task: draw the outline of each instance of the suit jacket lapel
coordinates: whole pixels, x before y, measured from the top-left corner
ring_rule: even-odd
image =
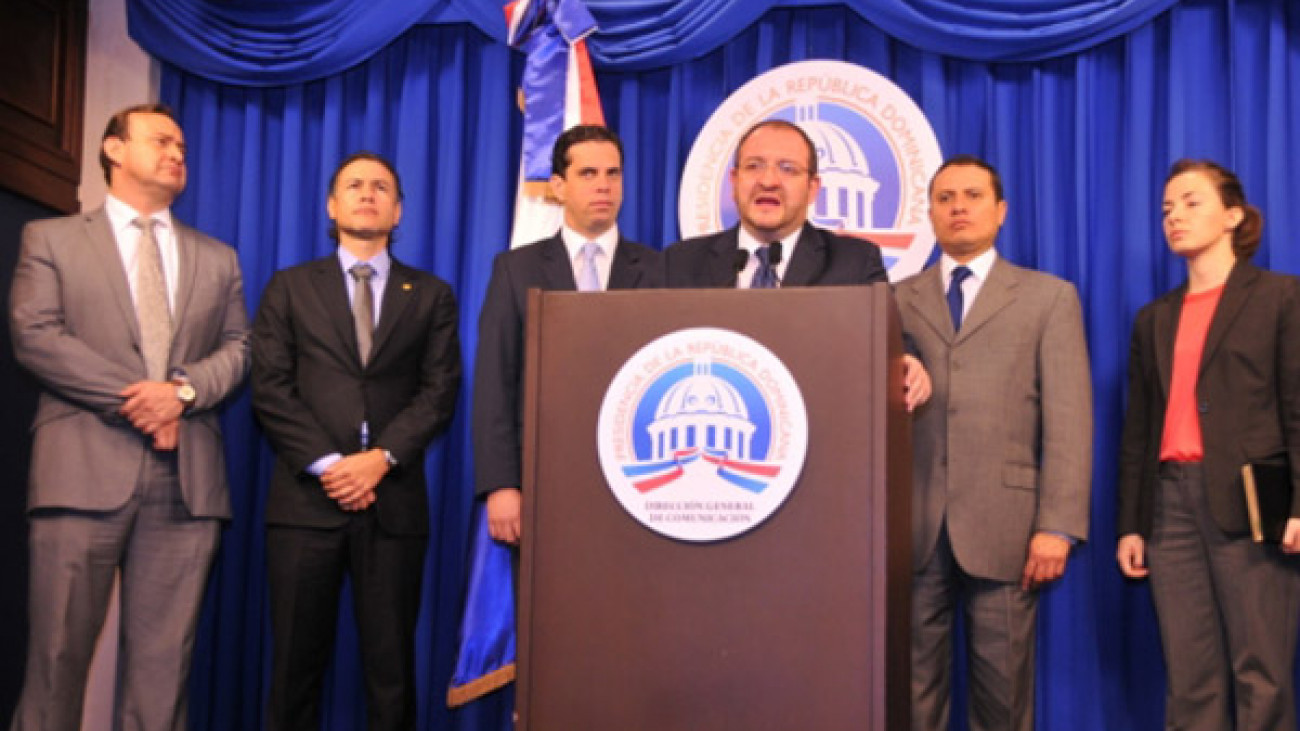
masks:
[[[409,268],[392,259],[392,264],[382,298],[379,321],[373,336],[370,362],[373,363],[381,352],[383,345],[396,328],[396,323],[400,322],[404,312],[410,304],[416,292],[416,284]]]
[[[714,238],[709,248],[710,257],[706,264],[709,278],[706,286],[723,288],[734,287],[737,270],[735,266],[737,257],[736,253],[739,249],[738,233],[739,227],[732,227]]]
[[[543,289],[550,291],[576,291],[577,287],[567,249],[564,244],[561,235],[558,233],[550,239],[543,241],[539,247],[539,252],[544,283]]]
[[[1014,302],[1019,282],[1014,268],[999,256],[990,270],[988,280],[980,288],[974,302],[968,310],[963,320],[961,329],[957,332],[954,342],[961,342],[976,332],[1002,310]]]
[[[100,271],[103,272],[114,301],[121,311],[123,320],[127,325],[134,345],[140,346],[140,335],[138,321],[121,253],[114,237],[110,221],[104,210],[100,208],[84,217],[87,238],[90,242],[93,258]]]
[[[1230,273],[1211,321],[1198,370],[1200,373],[1214,355],[1238,315],[1249,298],[1252,291],[1252,285],[1259,276],[1259,270],[1252,265],[1243,262],[1235,265]]]
[[[1153,333],[1156,365],[1159,381],[1165,395],[1168,395],[1172,377],[1173,359],[1177,327],[1180,316],[1183,299],[1186,293],[1186,285],[1160,298],[1154,310],[1154,329]]]
[[[611,266],[611,270],[607,290],[621,289],[635,289],[643,276],[640,264],[642,251],[631,246],[627,240],[620,236],[619,242],[616,246]]]
[[[826,267],[827,256],[826,243],[821,235],[809,224],[805,222],[782,280],[782,286],[812,286]]]
[[[945,342],[951,342],[954,334],[951,318],[944,295],[941,268],[936,264],[928,268],[925,273],[908,283],[917,298],[917,312]]]
[[[178,274],[175,293],[175,303],[173,309],[173,337],[171,351],[172,363],[182,359],[177,356],[184,350],[178,349],[178,343],[182,341],[187,330],[183,325],[195,286],[197,274],[197,245],[194,239],[193,231],[173,219],[173,226],[175,231],[178,257],[177,270]]]
[[[332,254],[312,262],[312,270],[314,286],[325,316],[336,330],[342,349],[346,351],[348,360],[360,370],[360,360],[354,324],[343,271],[336,255]]]

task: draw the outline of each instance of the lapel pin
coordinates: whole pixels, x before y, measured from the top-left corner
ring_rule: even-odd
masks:
[[[403,291],[409,291],[413,289],[413,285],[409,282],[404,282],[402,286]]]

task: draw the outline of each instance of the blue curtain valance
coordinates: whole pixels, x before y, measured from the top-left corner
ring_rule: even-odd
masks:
[[[898,40],[923,51],[978,61],[1034,61],[1078,52],[1125,34],[1176,4],[1177,0],[844,0],[815,3],[805,0],[586,0],[601,29],[588,43],[596,66],[607,71],[637,71],[671,65],[698,58],[719,47],[775,7],[839,3]],[[127,0],[130,35],[149,53],[187,72],[224,83],[260,87],[302,83],[326,77],[363,62],[418,23],[469,23],[496,41],[504,42],[506,30],[501,0],[238,0]]]

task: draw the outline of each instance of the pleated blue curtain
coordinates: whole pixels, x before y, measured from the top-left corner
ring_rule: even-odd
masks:
[[[1077,551],[1063,582],[1044,593],[1039,651],[1039,727],[1072,731],[1144,731],[1161,725],[1164,685],[1158,638],[1147,588],[1121,580],[1114,563],[1114,485],[1129,331],[1136,309],[1181,281],[1182,269],[1163,244],[1158,213],[1163,178],[1171,161],[1182,156],[1212,157],[1236,169],[1267,220],[1260,264],[1300,274],[1293,192],[1300,189],[1294,140],[1300,139],[1300,13],[1283,0],[1025,1],[1015,14],[1006,0],[859,0],[832,5],[768,2],[587,0],[604,30],[591,40],[606,115],[627,145],[623,232],[657,247],[677,239],[678,178],[695,136],[722,99],[756,74],[789,61],[826,57],[858,63],[894,79],[928,115],[945,153],[971,152],[987,158],[1003,172],[1010,211],[998,248],[1009,260],[1058,274],[1077,284],[1083,301],[1093,369],[1096,427],[1092,540]],[[251,308],[272,271],[331,251],[324,212],[326,178],[341,157],[359,148],[373,149],[396,160],[408,196],[394,255],[449,280],[459,295],[467,374],[472,372],[477,316],[493,255],[506,247],[518,161],[519,114],[513,97],[522,59],[504,47],[488,13],[447,0],[422,8],[423,17],[459,18],[455,23],[415,23],[386,44],[318,76],[305,61],[275,85],[258,75],[268,60],[230,54],[223,72],[247,79],[214,81],[210,69],[185,66],[186,44],[212,35],[190,34],[165,53],[166,34],[142,38],[136,16],[162,8],[162,0],[131,0],[133,34],[152,52],[166,58],[161,97],[178,108],[192,153],[191,187],[176,205],[181,217],[238,246]],[[261,507],[271,456],[253,425],[245,398],[225,416],[236,518],[227,532],[203,619],[194,680],[194,729],[256,729],[262,706],[270,638],[266,623]],[[499,694],[454,715],[443,708],[463,588],[471,485],[467,401],[462,397],[457,420],[428,463],[434,524],[420,628],[421,728],[508,729],[509,696]],[[362,693],[350,615],[344,616],[328,692],[329,729],[360,728]]]
[[[281,87],[253,88],[219,84],[167,66],[160,95],[178,111],[191,153],[191,185],[175,207],[182,218],[238,247],[250,309],[256,307],[262,289],[276,270],[333,252],[325,209],[328,179],[340,159],[361,148],[381,153],[396,163],[405,193],[402,221],[391,251],[399,260],[434,273],[453,284],[460,303],[460,326],[468,374],[478,311],[494,254],[507,240],[518,148],[518,124],[511,112],[518,64],[509,51],[470,25],[416,26],[361,65],[317,81]],[[205,609],[194,663],[193,729],[258,729],[271,655],[264,568],[263,502],[273,456],[254,424],[245,395],[224,417],[236,517],[226,533]],[[443,701],[455,657],[471,499],[466,387],[452,429],[427,458],[432,527],[419,632],[420,719],[423,728],[447,729],[453,720]],[[343,730],[365,727],[357,642],[349,607],[341,617],[336,660],[326,683],[327,728]],[[461,716],[485,716],[485,709],[472,709]]]

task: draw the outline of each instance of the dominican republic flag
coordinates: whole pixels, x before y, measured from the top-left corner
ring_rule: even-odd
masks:
[[[579,124],[605,124],[585,38],[598,28],[582,0],[518,0],[505,7],[509,30],[508,41],[511,46],[524,51],[527,57],[520,96],[524,117],[521,163],[511,246],[516,247],[556,234],[562,219],[562,209],[549,195],[548,183],[551,173],[551,153],[555,140],[564,130]]]
[[[472,540],[469,585],[460,631],[457,664],[450,682],[447,701],[449,707],[462,706],[514,681],[516,674],[515,602],[512,587],[510,550],[491,538],[487,528],[484,506],[480,500],[474,510],[474,533]]]
[[[598,28],[582,0],[516,0],[505,7],[510,45],[528,54],[520,97],[525,119],[520,174],[511,247],[553,236],[563,220],[561,206],[548,198],[551,150],[557,137],[567,128],[580,124],[605,124],[584,38]],[[482,504],[475,506],[469,587],[461,626],[457,663],[448,692],[448,706],[461,706],[514,681],[516,673],[515,605],[512,587],[510,550],[490,538]]]

